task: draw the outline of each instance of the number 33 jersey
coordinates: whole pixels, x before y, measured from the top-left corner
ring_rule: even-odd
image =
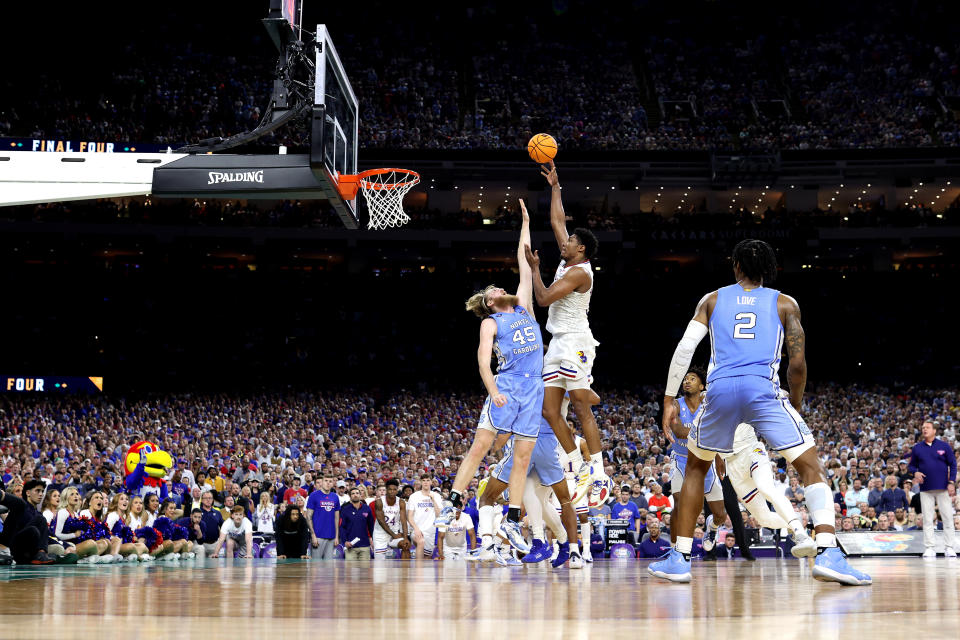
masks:
[[[709,322],[711,349],[710,369],[707,383],[723,378],[743,376],[758,376],[778,382],[778,373],[784,339],[784,330],[777,310],[778,290],[766,288],[745,289],[739,283],[718,289],[717,301]]]
[[[513,313],[497,313],[490,315],[497,322],[497,331],[493,346],[498,362],[497,374],[521,375],[540,379],[543,366],[543,347],[540,327],[535,318],[524,307],[516,306]]]

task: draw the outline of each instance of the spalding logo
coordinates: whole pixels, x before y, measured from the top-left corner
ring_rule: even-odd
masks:
[[[208,172],[208,185],[224,183],[264,183],[264,170],[255,170],[257,171],[237,172],[216,172],[214,171]]]

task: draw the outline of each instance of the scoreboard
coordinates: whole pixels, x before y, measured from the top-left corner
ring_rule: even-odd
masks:
[[[9,375],[0,377],[0,391],[10,393],[98,393],[103,391],[103,377],[76,377],[54,376],[21,376]]]

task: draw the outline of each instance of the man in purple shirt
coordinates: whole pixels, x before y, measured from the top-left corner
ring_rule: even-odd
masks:
[[[333,491],[334,479],[332,473],[326,473],[320,481],[320,489],[311,493],[307,500],[304,513],[311,536],[311,557],[315,559],[333,559],[335,547],[340,543],[338,532],[339,513],[341,506],[339,496]]]
[[[340,512],[340,529],[339,534],[344,546],[345,560],[370,562],[371,537],[375,520],[372,512],[369,506],[361,500],[361,493],[359,488],[355,487],[350,490],[350,502],[342,505]]]
[[[671,545],[669,537],[660,536],[660,522],[654,519],[652,523],[648,525],[648,530],[649,536],[644,539],[640,546],[639,556],[642,558],[657,558],[662,556],[670,549]]]
[[[943,526],[946,558],[957,558],[954,545],[955,532],[954,523],[954,511],[947,490],[948,483],[957,479],[957,462],[952,448],[945,442],[936,438],[936,425],[930,421],[925,421],[921,428],[922,440],[912,448],[908,469],[914,474],[915,482],[919,483],[925,548],[923,558],[936,558],[936,552],[934,548],[935,538],[934,509],[939,510]]]

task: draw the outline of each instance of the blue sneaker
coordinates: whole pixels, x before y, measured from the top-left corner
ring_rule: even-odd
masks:
[[[531,549],[530,545],[526,541],[523,537],[519,523],[504,519],[496,533],[508,542],[514,548],[521,553],[529,553]]]
[[[509,552],[506,553],[502,552],[500,548],[497,548],[495,552],[496,562],[498,565],[505,566],[522,566],[521,562],[515,558],[513,554]]]
[[[557,556],[551,563],[552,568],[560,568],[566,563],[570,556],[569,549],[569,542],[565,543],[559,544],[559,551]]]
[[[547,546],[544,541],[535,538],[531,547],[531,551],[522,558],[522,562],[528,564],[541,562],[550,558],[552,554],[552,547]]]
[[[445,528],[449,526],[453,519],[456,511],[452,504],[448,501],[445,501],[444,505],[439,514],[435,519],[435,526]]]
[[[814,578],[820,581],[828,582],[832,581],[851,586],[864,586],[872,584],[872,578],[868,575],[855,569],[848,564],[845,554],[839,547],[828,547],[820,551],[815,560],[812,573]]]
[[[648,567],[648,572],[653,576],[669,580],[675,582],[690,582],[691,578],[690,567],[691,569],[691,561],[684,558],[682,554],[675,549],[671,549],[665,554],[664,559],[651,563]]]

